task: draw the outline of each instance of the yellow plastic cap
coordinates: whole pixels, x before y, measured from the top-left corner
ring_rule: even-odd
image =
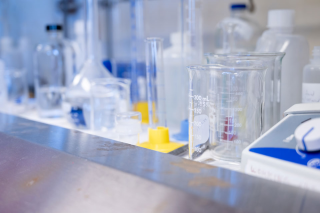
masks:
[[[138,145],[138,146],[149,149],[161,152],[166,153],[170,152],[178,148],[183,146],[185,144],[180,143],[170,142],[169,139],[169,129],[165,127],[156,127],[158,128],[154,129],[149,128],[148,131],[149,136],[149,140],[150,141],[139,144]]]

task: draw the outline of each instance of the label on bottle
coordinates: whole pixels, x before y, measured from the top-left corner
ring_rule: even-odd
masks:
[[[320,102],[320,84],[316,83],[303,83],[302,88],[302,103],[309,103],[316,102]]]
[[[72,107],[70,112],[71,116],[71,117],[73,121],[76,126],[86,126],[86,124],[84,116],[83,109],[80,107]]]

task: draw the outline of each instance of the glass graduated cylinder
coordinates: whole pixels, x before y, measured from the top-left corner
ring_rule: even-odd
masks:
[[[261,109],[263,104],[263,88],[265,68],[260,66],[250,67],[226,67],[210,65],[188,66],[189,78],[189,156],[192,160],[203,154],[203,152],[210,148],[213,159],[236,162],[240,162],[242,150],[260,136],[262,127],[261,125],[262,119]]]

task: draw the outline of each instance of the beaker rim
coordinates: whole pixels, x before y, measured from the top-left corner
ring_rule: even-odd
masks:
[[[97,78],[92,80],[91,85],[106,84],[122,84],[129,85],[131,84],[131,80],[130,79],[122,78]]]
[[[143,41],[148,42],[161,41],[165,40],[164,39],[159,37],[148,37]]]
[[[205,53],[204,56],[209,56],[226,57],[235,57],[239,56],[244,57],[246,56],[265,57],[284,57],[285,53],[286,52],[244,52],[226,53],[220,54],[209,52],[210,53]]]
[[[246,71],[264,71],[268,68],[267,67],[259,65],[250,66],[244,67],[237,67],[231,66],[217,65],[207,64],[203,65],[197,64],[193,64],[195,65],[191,65],[187,66],[188,69],[195,70],[212,70],[225,72],[227,71],[231,72]]]

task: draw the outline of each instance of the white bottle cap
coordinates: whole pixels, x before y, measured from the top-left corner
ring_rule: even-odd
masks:
[[[303,123],[298,126],[294,133],[299,149],[306,151],[316,151],[320,150],[320,118],[316,118],[318,119],[312,119]]]
[[[293,10],[286,9],[284,10],[270,10],[268,13],[268,28],[290,28],[294,27],[294,25],[295,11]]]

